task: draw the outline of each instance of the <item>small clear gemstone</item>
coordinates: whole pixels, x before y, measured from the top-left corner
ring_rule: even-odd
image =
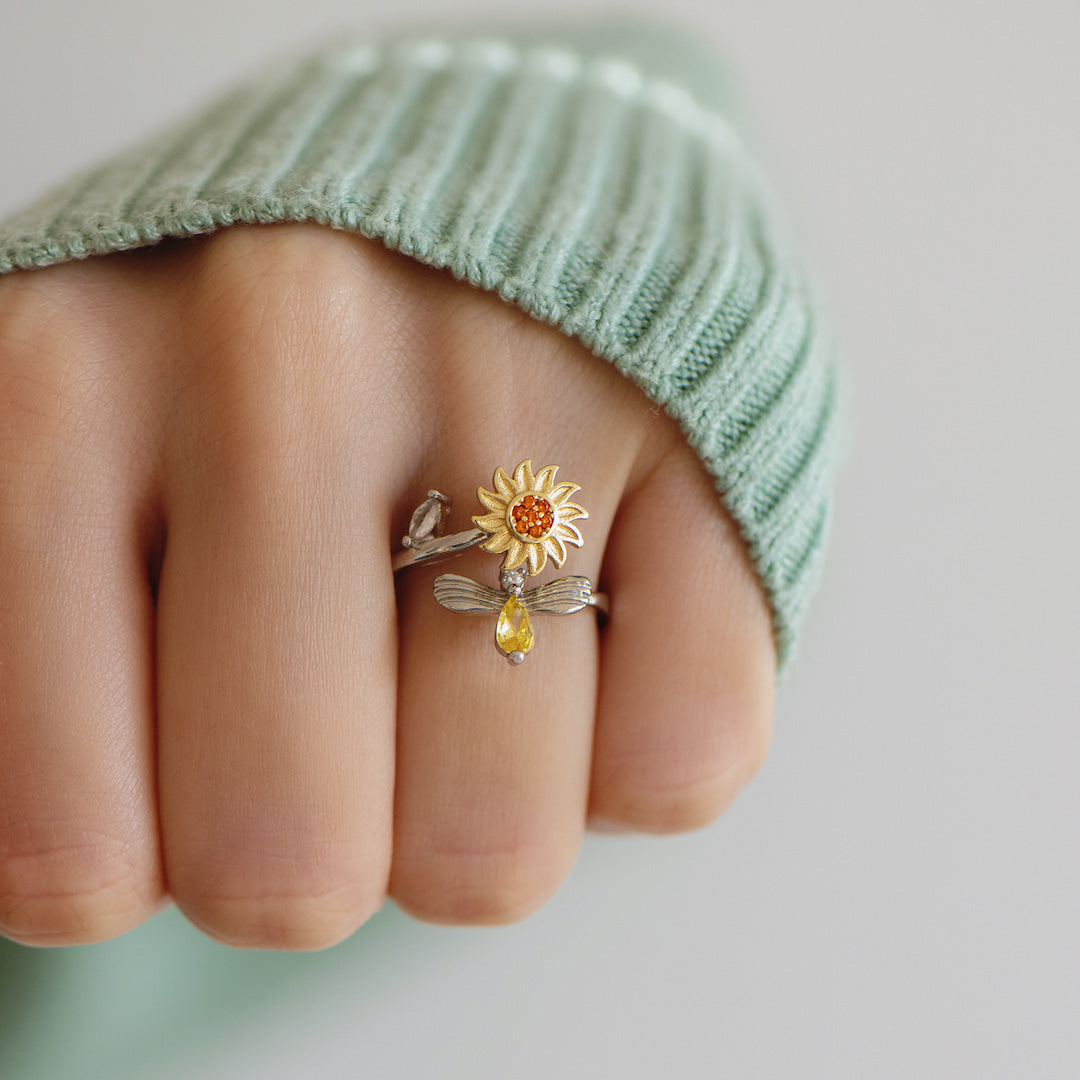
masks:
[[[436,535],[445,512],[444,505],[439,499],[430,496],[415,510],[410,521],[409,530],[409,536],[414,544]]]

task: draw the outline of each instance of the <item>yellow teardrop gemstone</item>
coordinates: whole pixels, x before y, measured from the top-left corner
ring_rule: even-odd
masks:
[[[534,645],[534,635],[530,617],[524,604],[514,596],[510,596],[499,614],[496,632],[496,643],[501,652],[508,655],[514,652],[528,653]]]

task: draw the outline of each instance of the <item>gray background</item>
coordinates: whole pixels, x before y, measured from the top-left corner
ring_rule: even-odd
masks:
[[[588,838],[575,872],[553,901],[522,925],[489,931],[415,925],[389,907],[345,946],[315,957],[240,957],[203,941],[168,914],[113,945],[41,956],[9,947],[0,956],[9,982],[0,1024],[15,1076],[119,1074],[159,1077],[590,1078],[594,1077],[1071,1078],[1080,1075],[1080,796],[1077,451],[1080,319],[1080,7],[1072,0],[817,0],[671,1],[622,5],[695,26],[731,57],[771,167],[788,195],[839,330],[853,393],[856,429],[841,483],[825,585],[779,703],[774,750],[763,772],[720,823],[690,836]],[[433,2],[187,0],[183,3],[0,0],[0,213],[13,209],[51,182],[203,100],[254,65],[348,25],[386,26],[467,9]],[[513,13],[603,12],[607,7],[582,0],[513,6]],[[466,10],[508,13],[506,4]]]

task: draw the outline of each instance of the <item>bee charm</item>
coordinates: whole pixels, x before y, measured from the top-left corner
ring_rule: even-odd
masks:
[[[593,604],[593,589],[588,578],[577,576],[566,577],[523,591],[524,574],[505,571],[500,575],[503,589],[497,590],[462,575],[443,574],[434,581],[434,596],[439,604],[454,612],[474,615],[497,614],[496,647],[513,664],[520,664],[534,644],[534,634],[530,615],[539,614],[573,614]]]

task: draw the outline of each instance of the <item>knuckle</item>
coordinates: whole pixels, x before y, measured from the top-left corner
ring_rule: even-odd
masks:
[[[309,349],[308,339],[313,329],[322,333],[352,309],[342,293],[348,292],[349,276],[345,271],[347,252],[341,235],[318,225],[277,225],[273,226],[232,226],[207,239],[197,271],[196,290],[199,311],[218,313],[218,328],[254,354],[285,345]]]
[[[568,875],[576,852],[576,844],[571,852],[548,841],[532,845],[519,845],[502,851],[466,849],[448,849],[399,859],[396,855],[391,890],[395,902],[410,915],[420,921],[444,925],[485,926],[503,925],[521,921],[541,907],[556,892]]]
[[[25,826],[0,833],[0,933],[24,944],[64,945],[85,944],[106,940],[128,931],[150,916],[157,903],[156,875],[132,849],[102,837],[79,837],[62,844],[46,834],[56,832],[54,827],[29,828]]]
[[[29,273],[15,274],[0,281],[0,344],[5,354],[26,352],[53,351],[49,346],[65,341],[86,318],[94,316],[98,296],[93,275],[87,273],[86,265],[74,263]]]
[[[354,399],[363,326],[339,238],[329,244],[324,227],[234,226],[210,238],[194,271],[195,343],[184,360],[186,381],[195,409],[197,440],[205,469],[217,480],[260,485],[294,471],[297,458],[334,460],[341,450],[342,413]]]
[[[5,341],[0,346],[0,412],[4,420],[0,448],[4,462],[33,464],[38,458],[46,460],[57,445],[76,441],[86,432],[84,407],[87,397],[93,394],[93,374],[76,349],[72,349],[61,326],[55,320],[38,330],[39,339],[30,345],[27,355],[21,355]]]
[[[72,262],[0,280],[0,365],[5,371],[13,365],[32,371],[47,370],[70,375],[72,357],[80,361],[81,372],[88,373],[101,366],[96,362],[129,347],[129,341],[118,328],[128,326],[140,300],[134,276],[122,261],[98,260]]]
[[[295,854],[245,853],[234,856],[217,853],[192,861],[193,871],[170,876],[173,897],[185,916],[206,934],[232,947],[303,951],[323,949],[343,941],[383,906],[385,872],[359,860],[322,854],[299,857]]]
[[[114,419],[116,396],[100,357],[109,354],[91,325],[94,316],[84,315],[75,301],[50,298],[21,297],[12,305],[0,301],[0,505],[6,511],[12,507],[53,513],[83,493],[101,490],[102,462],[108,462],[108,449],[115,436]],[[26,499],[30,490],[36,498]]]

